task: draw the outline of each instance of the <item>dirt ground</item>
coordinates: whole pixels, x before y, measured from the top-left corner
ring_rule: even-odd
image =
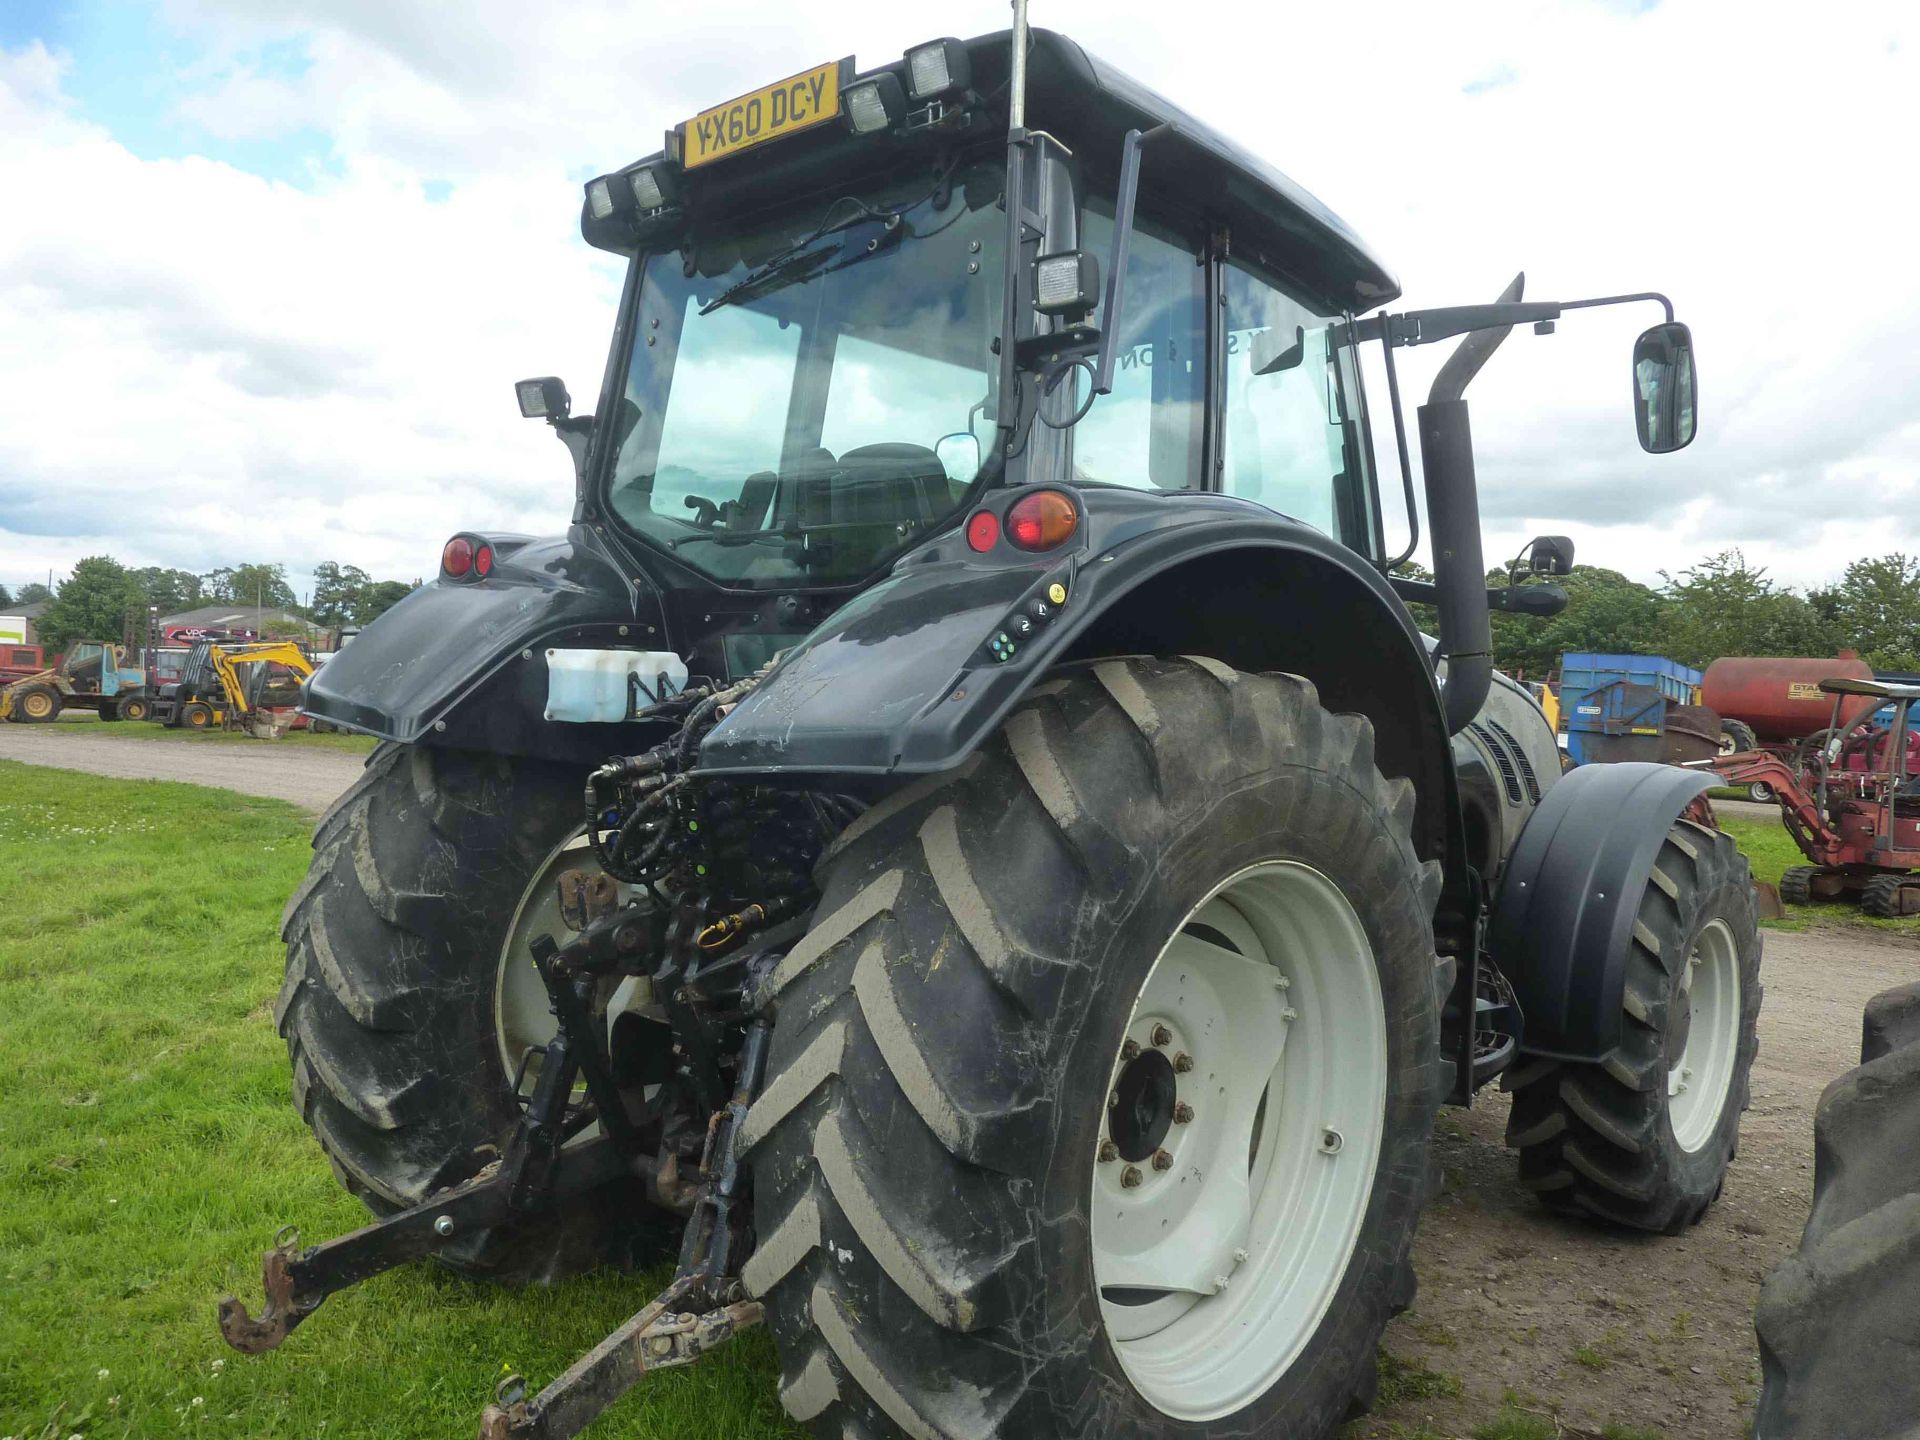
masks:
[[[1812,1195],[1812,1114],[1825,1083],[1857,1062],[1862,1006],[1879,990],[1920,978],[1920,942],[1858,928],[1832,927],[1797,933],[1765,931],[1760,1046],[1739,1154],[1720,1202],[1690,1234],[1671,1238],[1602,1231],[1548,1215],[1516,1182],[1514,1160],[1502,1144],[1507,1098],[1489,1088],[1469,1112],[1443,1111],[1436,1139],[1447,1182],[1422,1222],[1414,1254],[1421,1287],[1416,1305],[1390,1328],[1385,1347],[1394,1358],[1447,1378],[1412,1377],[1417,1391],[1461,1390],[1402,1399],[1353,1429],[1355,1436],[1383,1440],[1424,1429],[1446,1437],[1467,1436],[1498,1413],[1504,1398],[1551,1418],[1569,1435],[1606,1429],[1673,1440],[1730,1440],[1746,1436],[1761,1377],[1751,1321],[1760,1281],[1797,1244]]]
[[[360,774],[366,756],[346,751],[295,749],[259,741],[259,746],[167,743],[153,739],[70,733],[70,726],[0,724],[0,759],[88,772],[116,778],[171,780],[288,800],[317,816]]]

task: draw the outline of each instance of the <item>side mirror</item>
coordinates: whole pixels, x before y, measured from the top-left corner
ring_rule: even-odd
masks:
[[[1561,577],[1570,574],[1574,566],[1575,545],[1571,538],[1564,536],[1541,536],[1532,541],[1527,552],[1527,563],[1531,574]]]
[[[1633,353],[1635,414],[1639,443],[1648,453],[1663,454],[1683,449],[1694,437],[1696,428],[1697,390],[1690,331],[1685,324],[1670,322],[1651,327],[1638,336]]]
[[[563,382],[557,377],[548,376],[516,381],[515,389],[520,412],[524,418],[542,418],[552,423],[567,419],[570,413],[570,397]]]
[[[948,480],[960,484],[970,484],[978,473],[982,460],[981,446],[977,436],[970,432],[953,432],[940,438],[936,443],[934,452]]]

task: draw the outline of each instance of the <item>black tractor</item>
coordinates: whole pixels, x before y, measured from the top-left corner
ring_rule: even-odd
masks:
[[[1569,1215],[1672,1234],[1702,1218],[1731,1163],[1755,1045],[1760,947],[1745,859],[1691,807],[1708,777],[1654,764],[1560,771],[1554,735],[1527,691],[1492,671],[1489,610],[1553,614],[1573,547],[1544,536],[1493,590],[1483,560],[1464,387],[1510,329],[1602,304],[1664,305],[1632,360],[1639,443],[1659,454],[1695,431],[1692,341],[1657,294],[1390,312],[1397,280],[1337,216],[1282,175],[1064,38],[1014,32],[929,42],[880,67],[831,62],[715,108],[669,131],[664,149],[586,185],[583,236],[629,266],[593,418],[551,377],[516,387],[571,453],[577,496],[565,536],[455,535],[432,582],[375,623],[310,682],[308,712],[386,742],[316,830],[313,868],[287,909],[288,970],[277,1008],[298,1105],[337,1173],[380,1219],[342,1241],[269,1253],[266,1313],[222,1307],[230,1342],[267,1350],[338,1287],[419,1256],[513,1283],[679,1250],[673,1285],[541,1394],[510,1381],[483,1417],[485,1437],[570,1436],[634,1381],[764,1318],[778,1344],[786,1410],[827,1437],[1325,1436],[1372,1398],[1381,1330],[1414,1296],[1410,1240],[1434,1182],[1434,1115],[1499,1078],[1510,1091],[1520,1182]],[[1393,365],[1396,349],[1464,336],[1417,415],[1435,578],[1408,580],[1384,531],[1371,427],[1390,421],[1409,515],[1418,514]],[[1360,355],[1379,345],[1390,414],[1368,408]]]

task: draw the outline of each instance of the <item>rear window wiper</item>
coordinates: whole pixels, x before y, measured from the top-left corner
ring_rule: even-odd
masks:
[[[795,248],[770,259],[702,306],[698,313],[703,316],[750,295],[756,296],[855,264],[898,242],[905,224],[900,214],[863,211],[825,228]],[[817,249],[803,248],[824,236],[840,234],[868,224],[874,231],[861,246],[856,239]]]

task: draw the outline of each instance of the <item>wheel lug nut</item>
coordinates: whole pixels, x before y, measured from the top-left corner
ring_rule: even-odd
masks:
[[[1129,1165],[1123,1171],[1121,1177],[1121,1184],[1123,1188],[1137,1188],[1143,1181],[1143,1174],[1137,1166]]]
[[[1141,1052],[1141,1046],[1135,1040],[1129,1039],[1124,1042],[1121,1052],[1122,1059],[1129,1062],[1138,1057]]]
[[[1108,1103],[1109,1110],[1113,1110],[1119,1107],[1120,1102],[1117,1090],[1110,1092]]]
[[[1151,1034],[1152,1044],[1157,1048],[1161,1048],[1171,1043],[1173,1037],[1169,1028],[1163,1024],[1156,1024],[1153,1028]]]
[[[1185,1102],[1177,1102],[1173,1111],[1173,1120],[1179,1124],[1186,1124],[1192,1121],[1194,1114],[1192,1106]]]
[[[1184,1052],[1178,1052],[1173,1059],[1173,1067],[1177,1073],[1187,1073],[1191,1071],[1194,1063],[1191,1056]]]
[[[1152,1165],[1155,1170],[1163,1172],[1171,1168],[1173,1163],[1173,1157],[1165,1149],[1159,1149],[1152,1158]]]
[[[1118,1155],[1117,1145],[1110,1139],[1103,1139],[1100,1143],[1098,1150],[1098,1160],[1102,1163],[1107,1163],[1117,1159]]]

